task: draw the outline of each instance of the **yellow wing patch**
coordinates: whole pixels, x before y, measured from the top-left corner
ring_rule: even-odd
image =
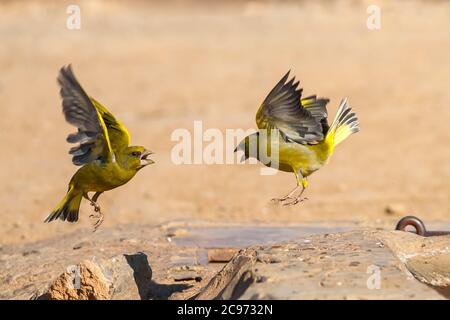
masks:
[[[109,142],[109,146],[112,151],[118,151],[123,149],[129,146],[130,142],[130,135],[128,131],[124,125],[119,121],[102,105],[97,101],[91,97],[90,98],[98,113],[104,126],[105,130],[107,133],[107,138]]]
[[[107,143],[107,146],[110,154],[111,152],[111,155],[113,151],[112,150],[111,143],[109,137],[108,131],[103,118],[98,110],[98,109],[96,110],[99,118],[100,123],[102,127],[104,136]]]

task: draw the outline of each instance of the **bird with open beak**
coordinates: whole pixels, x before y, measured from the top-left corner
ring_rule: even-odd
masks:
[[[104,216],[97,202],[99,196],[104,192],[123,185],[132,179],[138,171],[155,161],[148,158],[152,152],[141,146],[130,146],[130,136],[128,131],[107,109],[94,99],[88,96],[75,77],[70,65],[61,69],[58,78],[58,82],[61,88],[60,92],[62,99],[62,108],[66,121],[78,128],[78,132],[68,135],[67,139],[68,143],[77,143],[77,146],[70,149],[69,153],[73,156],[72,163],[81,167],[73,176],[69,183],[67,194],[53,211],[44,221],[48,222],[58,219],[70,222],[78,222],[79,209],[82,198],[87,199],[94,208],[95,213],[89,216],[95,219],[94,232],[103,222]],[[95,192],[91,199],[88,192]]]
[[[276,85],[267,96],[257,112],[256,117],[256,122],[259,130],[243,139],[234,150],[243,152],[242,161],[250,157],[257,159],[265,165],[286,172],[293,172],[296,178],[296,185],[294,189],[284,196],[273,200],[284,205],[294,205],[306,199],[301,197],[308,184],[308,178],[311,174],[327,164],[334,151],[335,147],[353,134],[359,131],[359,120],[348,104],[347,99],[342,100],[331,126],[327,122],[328,114],[326,106],[329,101],[327,98],[318,98],[314,95],[302,98],[302,88],[298,88],[299,81],[295,82],[295,76],[289,81],[289,71]],[[266,161],[265,158],[276,159],[276,161]]]

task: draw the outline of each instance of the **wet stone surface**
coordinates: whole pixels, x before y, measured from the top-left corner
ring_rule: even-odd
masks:
[[[442,290],[436,290],[418,281],[408,269],[412,265],[405,265],[398,257],[400,250],[392,250],[383,243],[389,240],[400,245],[412,237],[418,243],[429,242],[429,239],[401,232],[354,231],[352,232],[321,235],[316,235],[271,246],[255,246],[240,252],[229,265],[206,286],[196,298],[203,299],[354,299],[443,299]],[[435,264],[433,269],[428,268],[427,275],[436,278],[439,272],[439,277],[449,279],[446,269],[449,253],[442,254],[442,249],[450,244],[450,237],[442,237],[439,244],[428,250],[428,255],[437,256],[444,255],[439,264]],[[249,261],[244,264],[237,263],[244,259]],[[423,262],[422,269],[429,264]],[[240,291],[239,295],[229,293]],[[420,250],[414,251],[420,255]],[[235,289],[245,287],[245,290]],[[233,264],[240,267],[233,268]]]

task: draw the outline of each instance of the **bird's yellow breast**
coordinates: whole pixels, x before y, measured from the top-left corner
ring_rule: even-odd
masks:
[[[280,139],[278,146],[279,162],[279,170],[288,172],[299,171],[301,172],[303,177],[306,177],[326,164],[333,151],[333,145],[326,140],[324,140],[317,144],[313,145],[301,144],[293,142],[286,142]]]
[[[91,191],[105,191],[113,189],[127,183],[136,174],[136,170],[128,170],[119,165],[117,162],[112,162],[102,163],[98,161],[94,161],[82,167],[76,172],[71,181],[70,184],[74,184],[78,188],[86,192]]]

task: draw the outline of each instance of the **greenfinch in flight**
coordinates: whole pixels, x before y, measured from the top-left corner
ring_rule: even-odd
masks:
[[[88,96],[75,77],[70,65],[61,69],[58,78],[62,100],[62,108],[66,121],[78,128],[78,132],[68,135],[67,139],[68,143],[77,143],[77,146],[70,149],[69,153],[73,156],[72,161],[74,165],[81,166],[69,182],[68,191],[64,198],[45,220],[46,223],[58,219],[75,223],[78,219],[80,203],[83,197],[89,201],[96,213],[90,216],[96,219],[94,226],[94,231],[99,227],[104,218],[97,201],[99,196],[104,192],[123,185],[132,179],[139,170],[155,162],[147,157],[153,153],[141,146],[130,146],[130,136],[128,131],[107,109],[94,99]],[[95,192],[91,199],[88,192]]]
[[[288,81],[289,77],[289,71],[274,87],[263,102],[256,114],[256,120],[258,131],[244,138],[236,147],[235,151],[243,151],[242,162],[250,157],[257,159],[265,165],[286,172],[291,172],[295,174],[297,184],[295,188],[283,197],[272,200],[287,205],[294,205],[306,199],[301,197],[308,184],[307,177],[320,168],[328,162],[336,146],[352,134],[359,131],[359,123],[356,115],[349,106],[346,99],[342,100],[332,124],[328,126],[326,106],[330,99],[318,98],[314,95],[302,98],[302,88],[298,89],[299,81],[295,82],[295,77]]]

